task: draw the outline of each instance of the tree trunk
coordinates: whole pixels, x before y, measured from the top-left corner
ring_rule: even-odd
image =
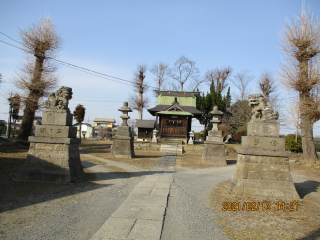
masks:
[[[318,159],[316,152],[315,145],[313,139],[313,124],[311,120],[306,116],[301,115],[301,135],[302,139],[303,157],[305,162],[310,164],[314,164]]]
[[[12,137],[15,137],[15,132],[16,128],[15,130],[16,126],[16,120],[15,118],[13,124]]]
[[[10,138],[11,123],[11,113],[12,111],[10,106],[9,111],[9,118],[7,126],[7,137]]]
[[[299,92],[300,104],[299,108],[300,112],[300,118],[301,120],[300,125],[302,142],[303,156],[305,162],[310,164],[314,164],[318,159],[316,152],[315,145],[313,138],[313,128],[314,120],[310,114],[310,106],[313,102],[310,96],[310,92],[312,88],[310,85],[310,80],[308,74],[308,56],[303,58],[299,59],[299,65],[300,71],[299,78],[300,90]]]
[[[38,108],[38,104],[39,100],[43,95],[44,93],[44,87],[42,83],[41,85],[41,80],[43,69],[43,67],[44,57],[35,54],[36,58],[35,67],[33,77],[31,81],[31,86],[29,87],[30,91],[25,103],[26,107],[25,107],[20,131],[17,139],[23,141],[28,141],[28,138],[31,134],[34,119],[35,113],[35,112]]]
[[[79,126],[79,131],[80,135],[79,133],[80,137],[80,143],[81,141],[81,137],[82,133],[81,128],[82,128],[81,123],[80,121]]]
[[[26,107],[25,107],[23,116],[22,121],[21,128],[18,137],[18,139],[24,141],[28,141],[28,138],[31,134],[33,123],[35,112],[32,108],[28,107],[29,104],[26,104]]]
[[[138,116],[138,120],[139,118],[141,121],[143,114],[143,106],[142,108],[143,100],[143,94],[139,92],[138,100],[139,102]]]

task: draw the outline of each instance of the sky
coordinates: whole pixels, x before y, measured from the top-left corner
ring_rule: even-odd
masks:
[[[138,64],[146,64],[149,68],[160,61],[172,65],[182,54],[195,62],[203,77],[207,70],[229,66],[234,69],[232,77],[242,70],[249,70],[257,77],[251,82],[250,89],[252,94],[259,93],[257,80],[261,72],[268,70],[276,74],[282,54],[279,48],[281,28],[285,26],[286,19],[301,13],[302,0],[269,0],[265,1],[247,0],[227,0],[223,1],[211,0],[190,1],[186,0],[163,1],[137,0],[133,1],[125,0],[121,1],[95,0],[90,1],[74,0],[37,1],[33,0],[0,0],[0,31],[11,38],[0,33],[0,40],[18,46],[20,45],[9,38],[20,41],[18,31],[38,22],[41,17],[50,16],[58,32],[63,37],[63,45],[56,59],[78,66],[124,80],[131,81]],[[109,77],[102,78],[59,64],[59,85],[73,88],[73,97],[68,104],[72,113],[80,102],[86,109],[85,122],[93,123],[94,118],[114,118],[117,124],[121,124],[119,109],[134,91],[130,83]],[[0,71],[3,81],[0,85],[0,119],[8,121],[8,93],[17,91],[11,82],[23,61],[24,52],[0,41]],[[305,4],[316,16],[320,16],[320,0],[305,0]],[[280,82],[276,79],[283,106],[290,101],[286,89],[282,88]],[[152,73],[147,71],[145,80],[151,88],[157,86]],[[281,127],[281,134],[295,133],[295,129],[287,124]],[[199,132],[204,128],[196,119],[192,124],[192,130]],[[156,99],[150,90],[145,95],[151,99],[150,108],[156,106]],[[320,125],[318,121],[314,127],[314,136],[320,136]],[[236,88],[229,82],[233,99],[238,93]],[[145,109],[142,119],[155,119]],[[200,87],[200,92],[208,92],[209,86],[205,84]],[[128,115],[134,120],[139,116],[136,110]]]

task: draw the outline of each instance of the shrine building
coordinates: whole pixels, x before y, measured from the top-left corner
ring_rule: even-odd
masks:
[[[186,143],[189,136],[189,132],[191,131],[191,126],[192,118],[198,117],[204,114],[196,108],[196,96],[200,94],[200,92],[188,92],[166,91],[156,91],[159,95],[156,107],[148,109],[148,111],[151,115],[159,117],[159,122],[158,135],[161,142],[172,139],[181,140]]]

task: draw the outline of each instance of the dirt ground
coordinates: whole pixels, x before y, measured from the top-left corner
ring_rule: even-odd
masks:
[[[281,205],[274,202],[270,202],[271,209],[267,210],[259,209],[259,211],[246,210],[230,210],[223,211],[223,202],[238,203],[242,206],[243,202],[257,202],[257,200],[248,198],[236,198],[230,193],[229,188],[230,182],[225,182],[217,186],[212,190],[211,201],[212,210],[216,212],[218,217],[214,220],[220,224],[226,234],[232,239],[320,239],[320,226],[319,222],[320,216],[320,168],[302,165],[299,161],[302,156],[298,154],[292,154],[291,158],[298,161],[290,163],[292,175],[300,177],[303,181],[295,184],[297,190],[302,200],[293,205],[294,210],[281,210]],[[94,181],[95,175],[89,173],[89,178],[76,184],[63,184],[19,182],[13,180],[19,171],[23,164],[27,155],[28,147],[15,144],[0,144],[0,220],[1,218],[1,213],[10,212],[12,217],[11,224],[21,224],[19,219],[14,216],[19,211],[19,207],[32,206],[43,199],[66,196],[83,189],[96,187]],[[125,162],[129,163],[143,169],[149,170],[153,168],[161,158],[164,153],[157,151],[135,151],[137,157],[133,159],[115,159],[109,158],[111,143],[102,141],[100,142],[82,142],[80,151],[92,155],[114,161]],[[212,167],[210,164],[205,164],[201,162],[201,153],[188,153],[177,155],[175,171],[182,171],[192,169]],[[228,154],[227,158],[229,163],[234,164],[237,155],[235,149],[239,146],[235,145],[227,146]],[[81,159],[89,162],[94,160],[85,158],[87,159]],[[2,235],[1,224],[0,226],[0,240]]]
[[[231,181],[224,182],[214,187],[211,194],[211,207],[218,215],[217,222],[219,222],[224,230],[224,233],[232,239],[298,239],[309,240],[320,239],[320,169],[317,167],[304,166],[299,162],[290,163],[291,173],[294,179],[303,180],[295,183],[296,189],[301,199],[300,201],[290,202],[274,201],[266,201],[257,199],[233,196],[230,190],[230,185]],[[255,207],[251,204],[255,204]]]

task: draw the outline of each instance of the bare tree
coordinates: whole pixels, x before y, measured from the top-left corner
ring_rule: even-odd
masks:
[[[259,77],[258,82],[259,88],[261,91],[264,97],[269,101],[270,99],[270,94],[275,92],[276,90],[275,80],[272,73],[269,71],[263,71]]]
[[[250,93],[250,90],[248,89],[250,82],[254,79],[254,75],[248,70],[241,70],[240,72],[235,75],[233,79],[230,80],[233,84],[240,92],[240,100],[242,101],[247,99]]]
[[[20,132],[18,136],[18,140],[27,141],[28,137],[31,133],[35,112],[39,107],[39,100],[44,96],[54,87],[56,86],[58,79],[54,74],[56,67],[51,62],[51,58],[55,56],[62,43],[61,37],[57,33],[50,18],[46,17],[39,20],[37,24],[34,24],[25,29],[20,30],[19,32],[21,39],[21,43],[24,47],[27,54],[25,65],[20,70],[17,75],[13,80],[13,82],[17,88],[23,90],[26,95],[22,96],[25,107]],[[31,58],[32,54],[35,58]]]
[[[228,110],[229,114],[231,114],[231,116],[227,119],[225,119],[225,123],[228,125],[231,125],[236,131],[241,130],[246,130],[247,124],[250,120],[252,115],[250,107],[247,100],[242,100],[244,101],[239,100],[234,103],[231,106]]]
[[[277,87],[273,72],[265,70],[267,71],[262,72],[259,77],[258,80],[258,87],[261,92],[265,98],[269,101],[273,108],[279,112],[281,111],[281,105],[282,99],[280,93],[277,92]],[[282,119],[281,115],[277,122],[282,122],[283,118]]]
[[[195,62],[187,58],[187,57],[183,55],[179,57],[179,58],[174,64],[173,68],[170,68],[168,72],[169,75],[172,79],[171,85],[172,85],[173,90],[178,90],[180,87],[180,91],[183,91],[184,85],[185,87],[186,82],[190,83],[188,89],[192,91],[197,89],[200,85],[201,83],[205,82],[205,79],[200,79],[199,74],[200,73],[199,69],[195,66]]]
[[[221,92],[228,86],[227,81],[230,77],[233,70],[233,69],[229,66],[226,67],[213,69],[207,71],[205,77],[209,84],[213,81],[215,85],[216,91],[216,92],[220,91]]]
[[[155,81],[156,81],[158,86],[158,90],[165,90],[164,86],[165,80],[166,82],[166,78],[168,75],[168,69],[169,65],[162,62],[160,62],[156,64],[150,69],[150,72],[154,74],[156,76]],[[156,97],[159,95],[155,92]]]
[[[298,140],[298,134],[300,127],[300,114],[299,103],[299,99],[293,99],[291,103],[290,104],[286,104],[286,111],[284,112],[286,116],[285,115],[284,121],[285,123],[294,127],[295,127],[296,131],[296,143]]]
[[[295,16],[291,19],[286,21],[286,27],[282,29],[283,33],[280,37],[281,41],[280,47],[284,54],[284,58],[279,70],[282,82],[286,88],[299,94],[300,123],[301,131],[303,153],[304,161],[313,165],[318,159],[316,152],[315,145],[313,141],[313,124],[320,119],[320,104],[318,92],[318,87],[320,83],[320,61],[319,57],[320,49],[320,22],[314,18],[312,13],[303,9],[300,16]]]
[[[130,95],[129,100],[130,105],[133,109],[138,110],[138,119],[142,119],[143,111],[143,109],[147,107],[149,102],[149,98],[143,98],[143,93],[147,91],[149,87],[144,81],[145,77],[145,74],[147,70],[147,66],[143,64],[138,64],[137,69],[133,74],[134,74],[133,84],[134,90],[137,94],[138,95]]]
[[[127,125],[131,127],[131,131],[133,138],[135,134],[136,123],[136,120],[134,119],[128,119],[127,123],[129,124]]]

